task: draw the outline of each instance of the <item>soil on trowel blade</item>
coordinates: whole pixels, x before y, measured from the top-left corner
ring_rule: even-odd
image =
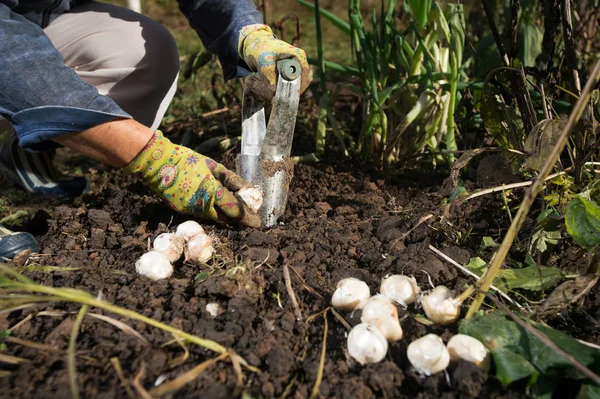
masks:
[[[272,229],[239,229],[205,224],[206,230],[215,237],[217,255],[207,267],[187,265],[178,260],[172,278],[154,282],[135,273],[135,260],[147,250],[151,240],[189,218],[175,214],[148,192],[141,184],[115,170],[94,174],[94,191],[76,201],[40,210],[25,228],[37,235],[43,255],[28,260],[26,275],[45,286],[78,288],[106,301],[230,348],[261,372],[253,372],[242,366],[243,384],[230,361],[218,361],[171,395],[176,398],[232,398],[244,392],[255,398],[309,397],[317,378],[322,347],[326,344],[320,398],[359,398],[520,397],[518,393],[504,390],[496,379],[465,361],[449,367],[448,372],[421,378],[411,368],[405,355],[408,342],[433,331],[447,340],[456,329],[424,325],[411,316],[417,311],[401,312],[404,339],[391,345],[387,358],[378,364],[361,366],[349,357],[346,349],[347,329],[330,311],[326,317],[328,331],[324,343],[325,317],[307,318],[327,308],[338,280],[349,276],[363,279],[375,294],[383,276],[396,273],[415,276],[422,289],[438,283],[459,291],[468,280],[455,268],[441,260],[428,247],[433,244],[461,264],[467,263],[483,234],[509,224],[506,215],[498,211],[501,203],[489,198],[470,201],[450,211],[452,224],[440,224],[440,198],[435,196],[444,176],[423,175],[392,182],[351,160],[296,166],[285,217]],[[77,381],[82,398],[127,398],[128,391],[141,396],[140,389],[151,391],[161,381],[169,381],[217,354],[194,344],[179,342],[173,335],[133,320],[91,307],[83,321],[76,344]],[[2,364],[7,376],[1,377],[1,398],[70,398],[66,358],[69,338],[80,305],[60,301],[2,314],[0,329],[12,329],[10,336],[29,342],[5,341],[7,354],[27,360],[17,365]],[[302,320],[298,320],[283,278],[283,264],[288,267]],[[360,312],[342,315],[351,326],[360,322]],[[215,318],[205,309],[208,303],[217,303],[221,310]],[[70,269],[35,271],[35,266],[57,266]],[[470,231],[468,238],[456,236],[459,231]],[[231,167],[231,158],[222,160]],[[426,222],[418,222],[431,213]]]

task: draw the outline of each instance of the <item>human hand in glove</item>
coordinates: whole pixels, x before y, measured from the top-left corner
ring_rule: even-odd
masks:
[[[310,70],[304,50],[295,47],[283,41],[276,38],[269,26],[260,24],[255,24],[244,27],[240,32],[238,44],[238,51],[240,56],[253,71],[258,72],[259,76],[268,84],[268,89],[272,98],[276,90],[278,73],[276,65],[278,61],[292,58],[296,58],[299,62],[301,66],[301,76],[300,95],[306,90],[310,82]]]
[[[209,158],[195,152],[188,148],[173,143],[163,135],[160,131],[156,131],[148,143],[144,148],[125,169],[127,173],[140,175],[145,183],[158,195],[176,211],[200,217],[209,218],[220,223],[240,223],[247,226],[259,227],[261,223],[259,216],[234,196],[233,192],[253,185],[220,164]]]

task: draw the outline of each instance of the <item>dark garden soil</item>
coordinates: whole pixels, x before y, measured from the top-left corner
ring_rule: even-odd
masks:
[[[43,285],[81,289],[118,305],[230,348],[262,372],[244,371],[242,387],[230,361],[217,362],[171,396],[178,398],[231,398],[244,392],[253,398],[309,397],[318,375],[325,325],[323,316],[306,319],[326,309],[338,280],[352,276],[366,281],[374,294],[383,276],[396,273],[415,276],[422,289],[442,283],[459,292],[471,279],[428,249],[430,244],[464,265],[476,254],[483,236],[501,237],[510,223],[500,195],[482,196],[450,209],[449,218],[443,218],[442,198],[437,194],[446,175],[419,173],[386,177],[352,159],[329,160],[318,164],[296,166],[285,219],[274,229],[240,229],[204,224],[217,241],[217,255],[208,268],[177,263],[172,278],[156,282],[135,274],[134,264],[153,238],[189,218],[174,214],[139,183],[115,170],[94,165],[98,170],[90,174],[94,187],[93,192],[70,203],[28,205],[34,218],[20,229],[32,232],[39,240],[43,255],[29,260],[25,274]],[[407,344],[430,331],[447,339],[456,332],[456,326],[442,328],[423,324],[417,317],[419,310],[412,306],[401,312],[404,339],[391,345],[387,358],[380,363],[360,367],[346,352],[347,328],[328,311],[325,359],[320,394],[322,398],[360,398],[523,397],[523,386],[507,390],[492,376],[464,361],[448,368],[448,372],[424,378],[412,372],[406,357]],[[129,397],[110,359],[118,358],[124,377],[151,391],[158,378],[170,380],[216,354],[188,343],[189,354],[168,334],[154,327],[92,308],[90,313],[105,314],[123,322],[146,338],[148,345],[129,332],[100,319],[85,316],[77,342],[77,375],[82,398],[124,398]],[[16,326],[10,336],[45,345],[37,348],[16,343],[6,343],[6,354],[29,360],[19,365],[0,365],[8,374],[0,379],[0,398],[70,398],[66,364],[68,341],[79,305],[60,302],[1,314],[0,331]],[[598,318],[600,299],[597,288],[587,296],[582,309],[564,312],[550,321],[577,338],[599,343]],[[586,268],[586,258],[567,245],[557,248],[547,262],[571,271]],[[470,183],[490,186],[507,177],[493,177],[497,169],[482,162],[472,167]],[[283,264],[288,266],[303,320],[298,321],[283,276]],[[208,303],[218,302],[223,312],[214,318],[205,309]],[[74,270],[30,271],[36,265],[78,268]],[[359,323],[360,313],[342,315],[350,326]],[[217,158],[232,167],[233,153]],[[430,214],[434,215],[419,225],[419,220]],[[512,257],[523,256],[516,247]]]

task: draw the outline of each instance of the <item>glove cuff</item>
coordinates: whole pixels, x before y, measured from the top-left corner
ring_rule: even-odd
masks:
[[[246,39],[250,36],[254,36],[254,34],[258,34],[271,37],[274,37],[273,33],[271,29],[268,25],[262,24],[252,24],[244,27],[240,30],[238,42],[238,53],[241,58],[245,60],[245,55],[246,51],[247,43]]]

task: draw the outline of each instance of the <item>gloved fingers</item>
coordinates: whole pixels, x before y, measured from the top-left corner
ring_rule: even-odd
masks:
[[[206,163],[209,169],[212,173],[216,180],[217,180],[224,186],[229,190],[236,192],[243,188],[253,187],[253,184],[243,179],[242,177],[228,169],[223,165],[209,158],[206,158]]]
[[[235,197],[231,191],[221,185],[217,181],[217,189],[215,193],[215,200],[214,207],[218,219],[221,212],[224,215],[227,222],[237,222],[250,227],[260,227],[261,224],[259,216],[254,212],[242,201]]]

